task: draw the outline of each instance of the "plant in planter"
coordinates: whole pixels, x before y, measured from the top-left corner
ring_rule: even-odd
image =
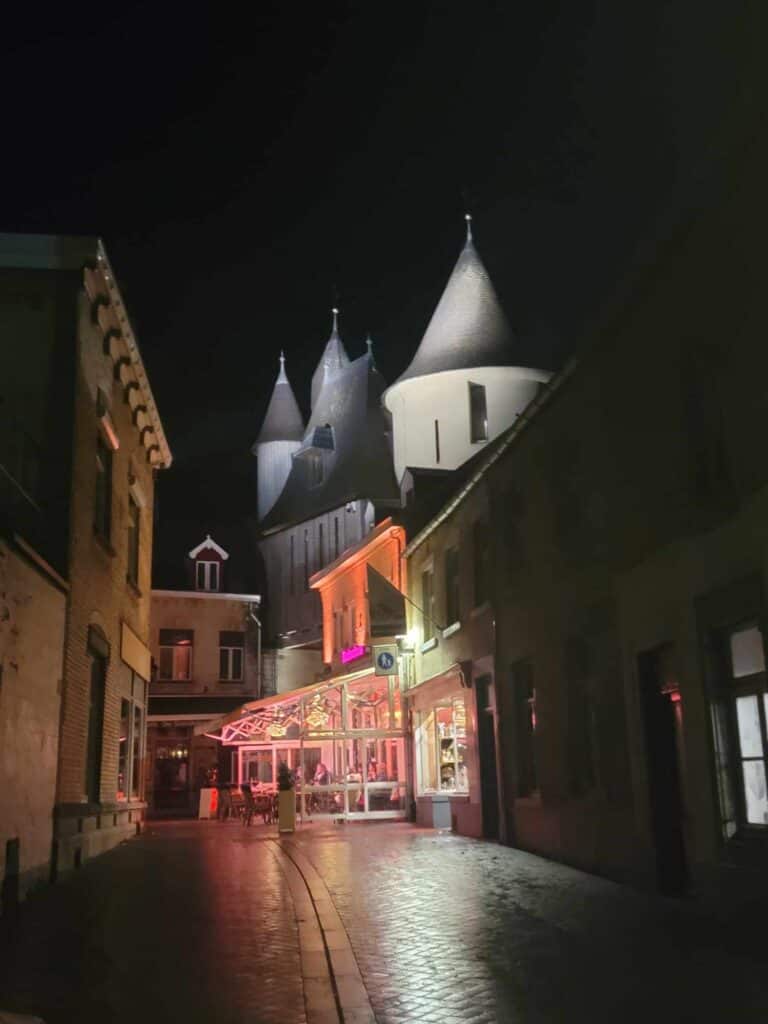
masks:
[[[293,773],[285,762],[279,762],[277,774],[278,798],[278,832],[293,832],[295,828],[295,798],[294,793],[295,777]]]

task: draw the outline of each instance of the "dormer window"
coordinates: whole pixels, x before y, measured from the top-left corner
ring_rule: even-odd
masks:
[[[472,443],[480,443],[488,440],[488,423],[486,393],[485,386],[469,382],[470,423],[470,439]]]
[[[198,560],[196,563],[196,590],[219,592],[219,562]]]
[[[208,535],[205,540],[195,548],[189,552],[189,557],[192,561],[191,570],[191,579],[197,591],[217,593],[221,591],[223,563],[229,558],[229,554]]]

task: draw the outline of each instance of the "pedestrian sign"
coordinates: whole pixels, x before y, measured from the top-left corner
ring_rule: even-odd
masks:
[[[396,644],[387,644],[385,645],[378,645],[373,647],[373,653],[374,669],[375,675],[389,675],[397,673],[397,659],[398,649]]]

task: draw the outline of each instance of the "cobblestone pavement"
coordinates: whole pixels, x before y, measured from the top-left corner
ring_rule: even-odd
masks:
[[[0,956],[0,1009],[40,1015],[48,1024],[200,1023],[309,1024],[331,1022],[521,1024],[548,1022],[762,1022],[768,1020],[768,946],[684,903],[659,900],[514,850],[397,824],[308,826],[278,844],[273,828],[202,822],[153,824],[143,836],[90,863],[72,878],[34,896],[23,906],[22,931]]]

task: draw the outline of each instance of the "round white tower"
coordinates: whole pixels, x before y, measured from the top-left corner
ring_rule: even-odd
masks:
[[[549,372],[516,365],[514,336],[491,281],[473,243],[470,215],[466,215],[467,240],[410,366],[384,393],[383,402],[392,415],[394,467],[398,483],[408,467],[455,470],[509,427],[536,395],[539,385],[549,380]]]
[[[281,351],[280,368],[260,433],[251,450],[257,457],[257,512],[259,521],[263,520],[280,495],[291,470],[293,453],[300,447],[304,432],[304,424],[299,407],[285,371],[285,358]]]

